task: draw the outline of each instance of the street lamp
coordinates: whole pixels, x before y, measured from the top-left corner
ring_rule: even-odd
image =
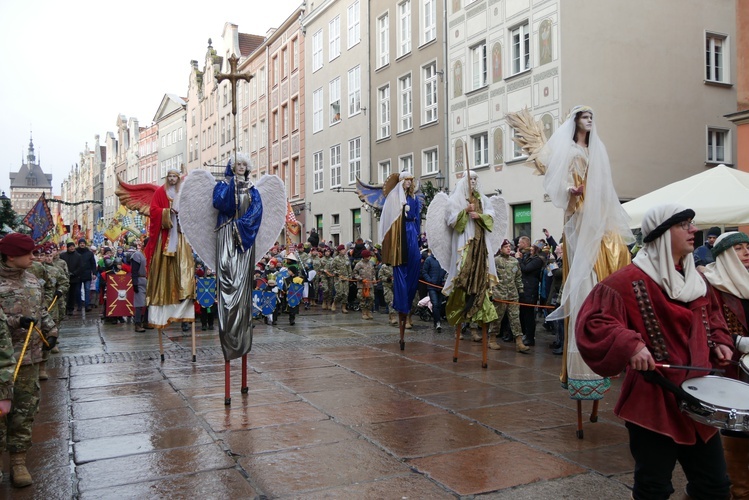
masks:
[[[445,177],[440,170],[436,176],[435,178],[437,190],[442,191],[444,187],[445,183]]]

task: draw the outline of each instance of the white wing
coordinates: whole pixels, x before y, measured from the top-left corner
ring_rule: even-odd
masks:
[[[503,197],[498,195],[488,197],[495,214],[493,226],[493,231],[485,233],[490,242],[491,248],[494,253],[498,251],[503,240],[507,237],[507,233],[509,218],[507,204]]]
[[[444,193],[437,193],[429,204],[426,217],[426,225],[425,229],[429,246],[433,254],[443,268],[447,270],[450,263],[452,248],[451,229],[446,225],[447,216],[450,206],[449,197]]]
[[[193,250],[210,269],[216,270],[216,234],[215,229],[218,215],[218,211],[213,206],[213,192],[216,182],[212,174],[204,170],[193,170],[187,176],[183,182],[179,192],[179,223],[185,237]]]
[[[262,221],[255,242],[255,264],[267,253],[277,240],[284,226],[287,207],[287,202],[285,186],[279,177],[275,175],[263,175],[255,185],[260,195],[263,206],[263,212]]]

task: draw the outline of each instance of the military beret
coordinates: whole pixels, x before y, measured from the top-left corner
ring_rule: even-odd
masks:
[[[34,240],[27,235],[19,233],[12,233],[7,235],[0,240],[0,253],[8,256],[15,257],[26,255],[32,252],[36,246]]]

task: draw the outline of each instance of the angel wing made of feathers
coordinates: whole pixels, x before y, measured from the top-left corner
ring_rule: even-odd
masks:
[[[209,268],[216,269],[216,235],[215,228],[219,211],[212,206],[213,192],[216,182],[212,174],[204,170],[193,170],[186,178],[180,190],[180,207],[179,220],[183,233],[195,252]],[[262,222],[255,240],[255,264],[264,256],[277,240],[285,222],[286,208],[286,191],[283,182],[276,175],[264,175],[255,185],[263,204]]]
[[[380,186],[376,185],[372,185],[365,183],[359,178],[356,179],[356,191],[359,198],[362,202],[379,210],[383,209],[387,196],[398,183],[400,174],[394,173],[389,175],[384,184]],[[420,200],[422,208],[425,203],[425,198],[424,193],[420,190],[420,186],[417,184],[414,195]]]
[[[451,261],[452,245],[451,228],[447,225],[447,221],[451,206],[449,196],[442,192],[435,194],[429,205],[426,216],[425,229],[430,248],[434,256],[439,262],[443,269],[447,270]]]
[[[452,257],[452,238],[451,229],[447,224],[448,217],[451,209],[451,203],[448,195],[444,193],[437,193],[432,200],[427,211],[425,228],[431,251],[443,268],[447,269]],[[503,197],[497,195],[488,197],[495,214],[494,218],[493,231],[485,233],[495,254],[502,242],[506,237],[509,222],[507,204]]]
[[[121,205],[125,206],[127,209],[136,211],[145,216],[150,216],[150,207],[153,196],[158,186],[149,183],[137,184],[130,184],[123,181],[117,175],[117,185],[115,192],[119,199]]]
[[[539,154],[541,150],[546,143],[546,136],[543,130],[543,125],[532,117],[527,107],[520,111],[513,113],[508,113],[505,117],[508,123],[515,131],[515,135],[512,139],[528,156],[525,163],[531,165],[534,169],[534,175],[544,175],[546,171],[546,166],[542,164],[539,158]]]
[[[509,224],[509,212],[507,204],[504,198],[499,195],[492,195],[489,199],[495,214],[493,224],[493,231],[486,233],[486,237],[489,239],[493,252],[496,253],[500,248],[502,242],[507,236],[507,232]]]

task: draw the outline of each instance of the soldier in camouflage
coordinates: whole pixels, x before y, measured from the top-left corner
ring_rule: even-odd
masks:
[[[38,380],[43,344],[41,335],[30,327],[34,325],[39,327],[51,349],[57,342],[57,329],[51,317],[45,309],[41,282],[27,270],[33,265],[32,251],[35,245],[30,237],[17,233],[13,233],[0,240],[0,307],[7,318],[6,323],[10,331],[16,358],[20,364],[14,384],[10,413],[6,419],[0,419],[0,443],[4,444],[10,453],[12,486],[21,487],[32,484],[32,479],[26,467],[26,453],[32,444],[32,429],[34,418],[39,406],[40,388]],[[28,343],[25,354],[21,355],[28,338]]]
[[[337,305],[341,303],[341,312],[347,315],[348,311],[347,306],[351,268],[346,249],[344,245],[337,246],[337,254],[333,259],[328,268],[329,273],[335,277],[334,281],[335,285],[335,295],[331,307],[331,311],[335,313],[337,309]]]
[[[321,280],[321,260],[317,248],[312,248],[310,251],[310,259],[311,267],[310,269],[315,271],[315,275],[310,284],[310,306],[316,306],[319,294],[319,288]]]
[[[508,315],[510,326],[516,345],[516,351],[527,354],[531,349],[524,345],[522,339],[522,332],[519,317],[519,309],[518,300],[523,291],[522,275],[519,262],[512,254],[512,247],[510,241],[506,239],[502,243],[499,254],[495,258],[495,264],[498,280],[498,284],[493,287],[491,291],[495,309],[499,318],[490,325],[490,330],[498,332],[504,315]],[[488,345],[489,349],[497,350],[502,349],[495,337],[492,337]],[[514,302],[513,305],[507,302]]]
[[[60,323],[64,315],[63,310],[60,305],[60,301],[62,297],[67,295],[69,284],[69,278],[66,272],[63,272],[61,268],[52,264],[52,254],[54,251],[54,244],[50,243],[43,246],[40,253],[35,250],[35,257],[43,266],[49,280],[53,287],[54,292],[53,301],[46,307],[59,331]],[[60,352],[56,344],[51,351],[47,350],[43,350],[43,360],[39,367],[39,380],[46,380],[49,378],[46,368],[46,363],[51,352]]]
[[[323,301],[322,309],[333,309],[333,298],[335,287],[335,278],[330,270],[330,266],[333,260],[332,255],[332,250],[326,248],[319,267],[320,285],[322,287]]]
[[[374,283],[376,279],[374,263],[371,260],[371,253],[368,249],[361,252],[361,258],[354,267],[353,273],[353,277],[357,282],[357,296],[361,306],[362,319],[369,320],[373,320],[372,312],[374,293]]]
[[[396,326],[398,323],[398,319],[397,314],[393,308],[392,304],[393,298],[393,268],[383,262],[380,267],[376,278],[383,284],[383,296],[389,312],[389,324]]]

